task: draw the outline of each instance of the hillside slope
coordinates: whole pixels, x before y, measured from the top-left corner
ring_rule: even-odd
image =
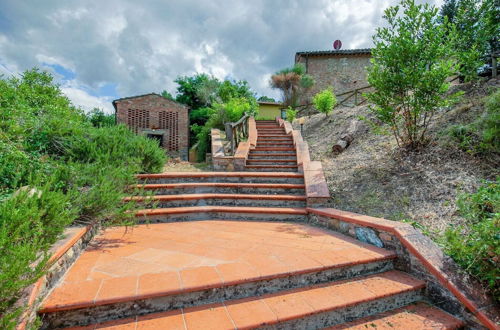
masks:
[[[461,102],[453,107],[439,111],[430,128],[430,135],[434,141],[425,150],[409,153],[400,150],[389,131],[377,134],[365,121],[361,121],[354,141],[342,154],[334,155],[331,151],[331,147],[353,120],[358,120],[359,116],[370,117],[368,106],[348,107],[337,107],[329,117],[325,118],[325,114],[315,114],[308,117],[303,129],[303,136],[309,144],[312,159],[322,161],[332,198],[329,203],[330,207],[396,220],[409,220],[417,222],[434,231],[440,232],[449,224],[459,223],[463,221],[457,214],[456,199],[460,193],[475,191],[483,179],[493,179],[500,174],[500,164],[498,155],[493,155],[486,159],[471,155],[461,150],[446,132],[453,125],[470,123],[484,112],[484,97],[500,87],[500,81],[497,79],[475,85],[465,84],[454,86],[454,90],[459,89],[465,92]]]

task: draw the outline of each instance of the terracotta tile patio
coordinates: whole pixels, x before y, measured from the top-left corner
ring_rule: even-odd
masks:
[[[394,256],[391,252],[366,245],[348,237],[307,225],[273,222],[247,222],[212,220],[207,221],[169,223],[110,228],[97,237],[69,270],[61,283],[44,302],[42,311],[59,310],[85,304],[96,305],[121,301],[134,297],[149,297],[216,287],[276,276],[334,267]]]

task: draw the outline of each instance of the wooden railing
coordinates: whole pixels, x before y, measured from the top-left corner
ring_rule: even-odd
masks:
[[[361,91],[371,88],[373,86],[367,85],[369,86],[360,87],[337,95],[336,94],[337,98],[344,96],[344,98],[337,103],[340,105],[349,106],[351,107],[360,105],[366,102],[367,101],[363,96]],[[346,104],[347,101],[354,97],[354,100],[353,105],[350,105]]]
[[[239,143],[243,140],[248,138],[248,119],[251,117],[246,113],[241,119],[234,123],[226,123],[225,126],[226,138],[230,143],[230,150],[232,156],[235,152]]]

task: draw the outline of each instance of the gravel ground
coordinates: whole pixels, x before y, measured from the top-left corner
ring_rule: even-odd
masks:
[[[463,221],[457,213],[456,200],[461,193],[475,191],[483,179],[493,179],[500,174],[500,163],[497,154],[495,159],[480,159],[460,150],[456,146],[444,132],[452,125],[469,123],[483,112],[482,100],[484,96],[500,86],[500,81],[491,80],[478,86],[464,84],[452,87],[466,91],[461,103],[450,109],[444,109],[437,114],[430,129],[430,135],[434,140],[426,149],[418,152],[405,152],[397,147],[394,137],[388,131],[375,133],[365,121],[360,121],[359,128],[354,141],[342,154],[334,155],[331,151],[331,147],[353,120],[359,120],[359,116],[370,116],[366,106],[336,108],[328,118],[323,114],[315,114],[308,117],[303,129],[303,135],[310,147],[311,157],[322,162],[328,184],[332,197],[328,206],[340,209],[396,220],[408,220],[418,222],[432,231],[440,232],[448,226]]]

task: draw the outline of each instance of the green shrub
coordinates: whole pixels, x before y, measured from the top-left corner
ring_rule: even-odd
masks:
[[[466,271],[487,285],[491,291],[496,300],[500,303],[500,177],[494,182],[485,182],[476,193],[470,194],[465,194],[460,197],[457,204],[461,215],[465,217],[468,221],[466,225],[456,227],[451,227],[445,231],[441,241],[445,251]]]
[[[313,103],[315,107],[319,112],[324,113],[326,117],[330,114],[337,103],[337,100],[333,92],[333,88],[331,87],[329,88],[317,93],[313,98]]]
[[[415,149],[426,145],[429,141],[427,137],[428,128],[436,112],[439,108],[447,106],[456,100],[458,94],[447,94],[450,84],[446,81],[456,70],[457,65],[452,42],[454,34],[451,33],[447,22],[441,23],[437,20],[437,9],[429,4],[416,4],[415,0],[401,0],[399,5],[387,8],[384,17],[387,21],[384,27],[378,28],[373,40],[375,46],[372,50],[372,65],[368,67],[368,81],[375,90],[365,95],[369,101],[373,104],[370,108],[378,120],[390,127],[399,146],[411,149]]]
[[[36,281],[43,273],[49,257],[48,250],[62,232],[65,226],[69,224],[75,219],[76,215],[69,196],[57,191],[51,191],[51,187],[47,186],[39,188],[28,188],[34,192],[22,191],[0,203],[0,252],[0,328],[5,329],[13,329],[16,324],[16,318],[24,311],[21,307],[11,308],[20,297],[23,289]]]
[[[288,109],[286,111],[286,119],[291,123],[293,122],[296,117],[297,111],[290,107],[288,107]]]
[[[459,144],[459,145],[463,150],[472,154],[485,155],[492,153],[500,154],[500,89],[485,99],[485,110],[482,116],[481,116],[472,123],[465,125],[456,125],[451,127],[448,132]]]
[[[99,113],[86,115],[79,109],[74,107],[53,82],[50,74],[35,69],[25,72],[20,78],[0,79],[0,226],[0,325],[2,329],[13,329],[24,308],[15,305],[24,287],[36,281],[45,271],[49,248],[58,238],[69,223],[84,223],[129,221],[133,213],[126,212],[137,206],[131,203],[122,203],[126,186],[134,182],[134,174],[140,172],[155,172],[162,169],[165,159],[165,154],[155,141],[136,135],[124,126],[108,125]]]

